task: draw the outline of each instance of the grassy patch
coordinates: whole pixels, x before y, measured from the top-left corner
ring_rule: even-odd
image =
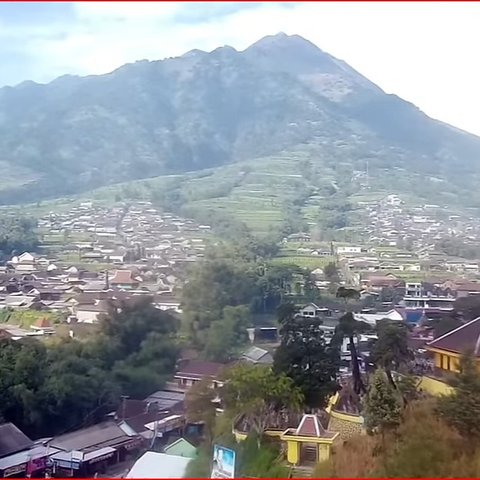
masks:
[[[13,310],[5,309],[0,311],[0,323],[15,325],[17,325],[22,328],[29,328],[41,319],[46,318],[52,325],[58,323],[63,320],[64,316],[62,313],[58,312],[31,310]]]

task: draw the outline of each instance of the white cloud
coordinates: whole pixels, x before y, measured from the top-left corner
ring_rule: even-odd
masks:
[[[480,33],[477,24],[480,17],[480,4],[467,2],[435,3],[369,3],[333,2],[284,4],[266,3],[237,9],[235,4],[200,4],[156,2],[81,2],[73,4],[77,21],[69,25],[35,26],[27,31],[0,26],[0,41],[23,38],[23,48],[35,58],[35,80],[48,80],[65,73],[91,74],[107,72],[125,63],[146,58],[152,60],[181,54],[193,48],[209,50],[228,43],[238,49],[243,49],[263,36],[281,31],[291,34],[297,33],[312,41],[324,50],[342,59],[390,93],[395,93],[416,104],[429,114],[460,127],[480,134],[480,97],[477,93],[480,75],[476,62]]]

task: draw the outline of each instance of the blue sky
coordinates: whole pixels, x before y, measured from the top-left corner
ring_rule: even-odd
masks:
[[[345,61],[390,93],[395,93],[414,103],[430,115],[480,135],[480,69],[478,62],[480,3],[458,2],[373,3],[307,2],[252,3],[230,2],[219,3],[131,2],[80,3],[0,3],[0,85],[14,85],[26,80],[46,82],[67,73],[81,75],[106,73],[125,63],[143,59],[153,60],[182,54],[194,48],[209,50],[227,44],[241,50],[263,36],[280,32],[302,35],[326,51]]]

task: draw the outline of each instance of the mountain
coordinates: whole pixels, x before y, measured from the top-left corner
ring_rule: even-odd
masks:
[[[387,94],[344,62],[335,58],[301,37],[282,34],[265,37],[241,52],[227,46],[208,52],[193,50],[180,57],[151,62],[145,60],[125,65],[106,75],[81,77],[63,76],[46,85],[29,82],[0,89],[0,165],[4,173],[0,186],[0,203],[31,201],[78,192],[123,181],[199,170],[296,150],[308,146],[312,160],[327,159],[331,163],[348,163],[353,170],[364,170],[368,160],[373,177],[376,171],[395,168],[420,175],[434,175],[437,179],[465,188],[465,175],[471,183],[479,178],[480,138],[430,118],[413,105],[394,95]]]

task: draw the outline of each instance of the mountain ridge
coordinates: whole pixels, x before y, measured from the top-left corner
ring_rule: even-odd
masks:
[[[47,84],[28,82],[0,89],[0,164],[14,172],[16,168],[23,173],[16,182],[0,183],[0,203],[29,201],[83,191],[119,182],[220,166],[293,149],[302,144],[310,144],[322,152],[329,146],[329,155],[344,160],[339,143],[352,152],[349,160],[354,166],[373,153],[384,152],[384,158],[372,163],[372,172],[378,167],[409,167],[421,172],[433,168],[452,182],[451,170],[470,171],[475,179],[479,173],[480,137],[430,118],[417,107],[395,95],[387,94],[379,87],[341,60],[335,58],[300,36],[281,33],[263,38],[241,51],[224,45],[209,52],[194,49],[181,56],[152,61],[143,60],[124,65],[107,74],[83,77],[64,75]]]

